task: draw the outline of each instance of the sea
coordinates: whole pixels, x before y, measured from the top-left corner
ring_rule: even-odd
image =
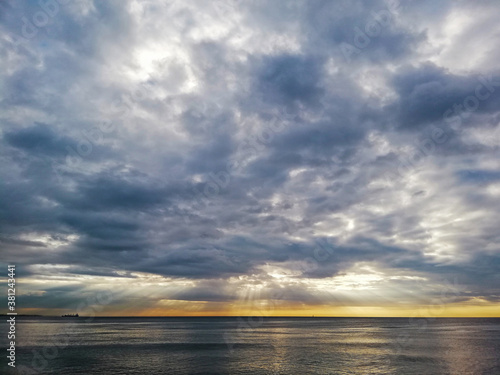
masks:
[[[17,317],[15,369],[7,365],[8,346],[6,317],[2,317],[0,341],[4,349],[0,369],[0,374],[93,374],[232,374],[376,374],[421,375],[444,374],[456,375],[469,374],[500,375],[500,319],[437,318],[324,318],[200,317],[119,318],[83,317],[76,318],[48,317]]]

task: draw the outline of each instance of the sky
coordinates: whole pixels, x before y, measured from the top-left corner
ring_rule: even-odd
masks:
[[[17,306],[19,313],[51,315],[78,312],[82,315],[119,316],[278,315],[311,316],[500,316],[500,234],[497,215],[500,210],[500,69],[500,9],[496,1],[456,1],[196,0],[90,1],[0,1],[0,265],[16,264]]]

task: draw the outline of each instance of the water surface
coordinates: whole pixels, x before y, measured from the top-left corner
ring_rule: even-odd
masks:
[[[447,319],[367,318],[183,318],[19,318],[17,326],[17,374],[31,369],[43,374],[298,374],[454,374],[500,374],[500,319]],[[4,359],[0,368],[1,373],[15,373],[8,368]],[[6,335],[2,335],[2,346],[6,347]],[[4,322],[2,331],[7,332]]]

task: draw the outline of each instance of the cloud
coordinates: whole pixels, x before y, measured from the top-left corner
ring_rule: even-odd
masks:
[[[498,78],[479,75],[475,77],[470,75],[464,76],[453,75],[446,71],[433,65],[425,65],[417,69],[412,68],[399,74],[394,77],[394,84],[400,97],[398,116],[397,122],[401,128],[412,128],[444,120],[448,122],[456,122],[457,116],[467,122],[471,114],[496,113],[499,92],[495,88]]]
[[[34,127],[24,128],[18,131],[7,132],[4,137],[5,141],[11,146],[25,151],[26,153],[34,155],[46,155],[54,157],[60,157],[65,156],[68,152],[65,147],[75,147],[76,145],[73,141],[67,138],[65,139],[58,139],[60,138],[48,125],[41,123],[35,123]]]
[[[500,252],[496,224],[499,188],[497,157],[499,137],[498,78],[494,48],[498,41],[495,2],[433,2],[345,1],[201,2],[82,1],[59,5],[44,25],[32,20],[41,4],[26,1],[2,3],[0,17],[2,70],[0,102],[0,222],[1,262],[18,264],[34,294],[25,296],[25,307],[62,309],[77,300],[79,291],[92,294],[114,285],[125,292],[110,309],[125,305],[128,298],[138,301],[141,293],[128,283],[162,284],[141,301],[158,309],[174,300],[234,304],[246,295],[312,305],[376,303],[378,298],[391,303],[426,303],[456,278],[461,286],[449,303],[475,298],[498,301],[496,268]],[[36,283],[58,279],[55,289]],[[346,58],[345,45],[356,50]],[[433,137],[438,130],[443,135],[438,143]],[[403,291],[416,290],[411,297]]]

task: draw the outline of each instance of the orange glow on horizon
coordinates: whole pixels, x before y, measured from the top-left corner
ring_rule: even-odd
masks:
[[[123,309],[111,308],[88,314],[85,310],[81,312],[80,316],[113,316],[118,317],[123,316],[166,317],[170,316],[183,317],[237,316],[294,317],[413,317],[433,317],[437,318],[444,317],[500,317],[500,304],[486,303],[480,305],[463,303],[459,304],[438,305],[372,306],[342,306],[320,305],[308,305],[299,303],[289,304],[282,303],[277,307],[272,306],[259,308],[235,304],[202,302],[195,302],[183,303],[178,307],[158,307],[141,309],[133,307]],[[66,310],[46,309],[36,309],[32,308],[19,310],[20,314],[53,315],[57,316],[67,312]]]

